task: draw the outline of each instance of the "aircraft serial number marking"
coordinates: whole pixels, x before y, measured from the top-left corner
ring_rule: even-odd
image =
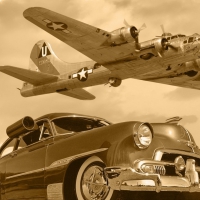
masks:
[[[46,63],[50,62],[50,60],[48,59],[44,60],[39,61],[39,63],[37,64],[42,65]]]

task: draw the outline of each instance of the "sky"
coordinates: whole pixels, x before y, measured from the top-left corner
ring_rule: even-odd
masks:
[[[78,62],[91,60],[85,56],[39,28],[25,19],[22,12],[29,7],[43,7],[89,24],[107,31],[111,31],[123,27],[124,18],[130,24],[139,28],[144,22],[148,28],[141,31],[139,41],[152,40],[155,36],[163,34],[160,25],[163,24],[166,32],[170,32],[173,34],[179,34],[191,35],[194,33],[200,33],[200,27],[199,23],[200,13],[200,2],[196,0],[161,0],[122,0],[42,0],[0,0],[0,66],[5,65],[10,65],[27,69],[29,66],[29,58],[31,50],[36,42],[43,39],[49,42],[57,56],[61,59],[67,62]],[[102,85],[88,88],[86,89],[97,97],[91,101],[83,101],[57,94],[51,94],[25,98],[21,96],[18,89],[22,87],[22,81],[16,79],[0,72],[0,143],[4,142],[7,137],[6,132],[6,128],[26,115],[35,118],[48,113],[57,112],[66,112],[77,113],[101,117],[116,123],[127,121],[162,122],[171,117],[178,116],[183,118],[180,123],[192,133],[198,146],[200,146],[200,91],[155,83],[131,79],[123,80],[121,86],[114,88]]]

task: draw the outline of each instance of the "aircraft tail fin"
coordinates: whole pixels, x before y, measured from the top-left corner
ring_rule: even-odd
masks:
[[[58,75],[64,72],[67,72],[68,68],[67,70],[69,64],[62,61],[56,56],[52,49],[50,44],[47,42],[43,40],[39,41],[34,45],[34,46],[31,52],[30,57],[29,69],[33,71],[37,71],[48,74],[54,75]]]

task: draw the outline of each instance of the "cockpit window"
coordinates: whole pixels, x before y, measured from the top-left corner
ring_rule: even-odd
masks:
[[[187,42],[187,40],[183,40],[185,41],[182,43],[186,44]]]
[[[193,41],[194,38],[192,37],[190,37],[188,41],[188,43],[194,42]]]
[[[85,131],[100,127],[104,126],[108,126],[109,124],[108,122],[101,120],[96,120],[80,117],[64,117],[66,118],[62,118],[54,119],[53,122],[55,128],[57,133],[60,134],[68,133],[77,132]]]
[[[178,38],[178,37],[179,36],[175,35],[171,37],[171,39]]]
[[[185,37],[185,35],[183,35],[179,34],[178,37]]]

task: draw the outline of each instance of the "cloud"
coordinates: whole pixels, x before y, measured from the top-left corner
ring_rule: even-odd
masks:
[[[198,117],[194,115],[185,115],[181,116],[182,120],[180,121],[180,125],[181,124],[184,126],[188,124],[193,124],[197,122],[198,121]]]
[[[132,4],[130,3],[137,3],[132,1],[133,0],[122,0],[124,1],[118,0],[110,0],[112,1],[108,0],[105,2],[111,3],[115,5],[117,9],[124,9],[129,6]]]
[[[137,111],[138,112],[134,112],[130,113],[127,115],[125,120],[127,121],[129,119],[130,121],[130,119],[134,121],[148,122],[153,123],[164,123],[168,117],[167,118],[167,113],[165,117],[165,115],[161,115],[157,113],[150,113],[144,114],[146,113],[142,112],[141,113]]]
[[[0,26],[1,32],[0,65],[8,64],[24,68],[28,68],[30,52],[34,44],[41,39],[44,39],[51,43],[53,49],[58,57],[67,62],[80,62],[88,59],[88,58],[36,26],[25,19],[22,14],[25,9],[29,7],[40,6],[106,30],[111,31],[124,26],[123,22],[124,18],[131,24],[139,28],[145,21],[148,28],[141,32],[140,37],[140,41],[151,39],[158,35],[163,34],[159,26],[163,23],[167,32],[189,34],[194,32],[198,32],[198,28],[199,8],[199,3],[191,0],[190,2],[182,0],[175,1],[169,0],[157,1],[159,0],[148,1],[124,0],[126,1],[112,0],[86,0],[82,1],[76,0],[60,0],[54,1],[28,0],[5,0],[0,3]],[[0,73],[0,90],[1,94],[0,105],[0,121],[1,133],[0,140],[4,141],[7,136],[5,132],[7,126],[27,115],[36,118],[47,113],[56,112],[69,112],[97,116],[104,118],[115,123],[125,121],[130,121],[135,120],[153,122],[164,122],[167,118],[179,115],[183,118],[183,123],[192,130],[198,138],[199,127],[197,118],[200,118],[199,112],[197,108],[200,107],[199,95],[199,91],[142,81],[131,79],[122,81],[122,85],[117,88],[111,88],[102,85],[89,88],[86,89],[97,97],[94,101],[80,101],[63,95],[51,94],[27,98],[22,98],[16,88],[21,87],[22,82],[7,75]]]
[[[183,88],[177,88],[169,92],[164,94],[164,98],[171,99],[169,100],[182,101],[186,101],[200,98],[200,91],[198,90]]]

